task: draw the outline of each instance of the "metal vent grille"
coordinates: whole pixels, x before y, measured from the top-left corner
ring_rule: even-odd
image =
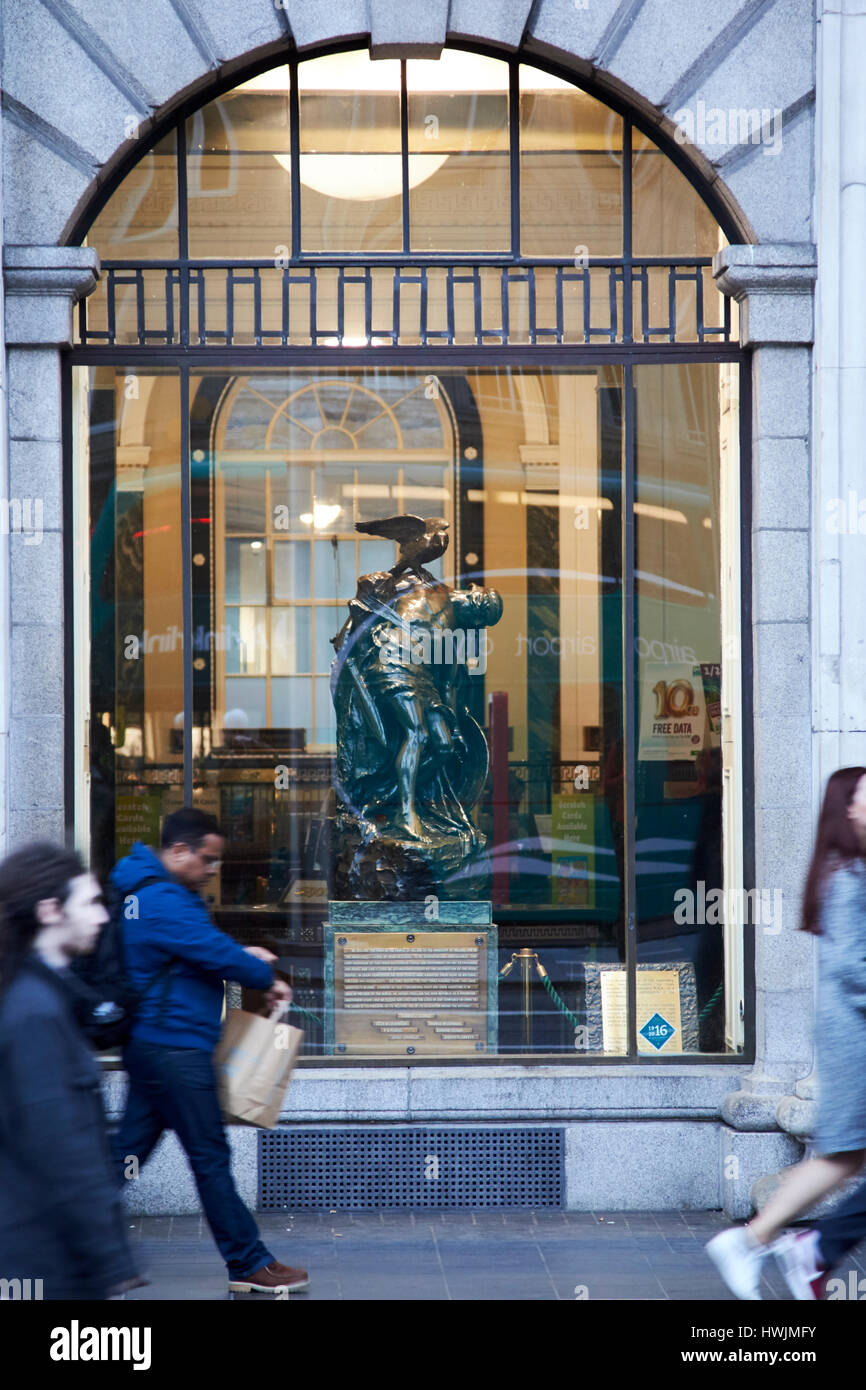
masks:
[[[560,1208],[563,1203],[564,1130],[553,1128],[484,1128],[466,1129],[432,1128],[351,1128],[302,1131],[270,1131],[261,1134],[259,1149],[259,1188],[261,1209],[340,1209],[345,1210],[451,1208]]]

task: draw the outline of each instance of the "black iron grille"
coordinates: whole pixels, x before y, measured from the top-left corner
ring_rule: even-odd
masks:
[[[410,270],[400,264],[363,263],[277,267],[271,262],[103,262],[100,284],[92,297],[79,303],[79,341],[85,346],[148,347],[331,347],[344,342],[345,325],[355,310],[363,319],[366,341],[375,346],[587,345],[597,343],[732,343],[731,301],[715,292],[710,257],[660,257],[636,261],[598,260],[576,268],[571,260],[552,262],[418,264]]]
[[[563,1130],[556,1128],[343,1128],[262,1132],[259,1147],[259,1203],[262,1210],[324,1209],[349,1210],[447,1208],[560,1208],[563,1203]]]

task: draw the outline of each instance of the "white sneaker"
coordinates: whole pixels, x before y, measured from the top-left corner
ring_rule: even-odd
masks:
[[[819,1301],[823,1299],[827,1273],[826,1269],[819,1261],[819,1234],[815,1229],[786,1234],[773,1243],[772,1249],[789,1290],[796,1301]]]
[[[762,1301],[759,1289],[763,1261],[769,1253],[769,1247],[750,1240],[744,1227],[734,1227],[720,1233],[707,1243],[705,1249],[726,1285],[739,1300]]]

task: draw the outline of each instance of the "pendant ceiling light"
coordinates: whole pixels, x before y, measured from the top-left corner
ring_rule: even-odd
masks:
[[[305,186],[327,197],[358,201],[375,201],[398,196],[402,193],[402,156],[398,153],[329,153],[325,154],[312,153],[299,156],[300,180]],[[408,158],[408,185],[414,189],[431,177],[447,160],[448,154],[410,154]],[[291,155],[275,154],[276,161],[288,172],[291,165]]]

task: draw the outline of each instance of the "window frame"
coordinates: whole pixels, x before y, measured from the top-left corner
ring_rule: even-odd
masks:
[[[88,642],[86,568],[78,565],[87,506],[86,460],[77,456],[75,419],[83,406],[73,390],[73,368],[108,364],[176,368],[180,379],[182,479],[183,612],[186,629],[192,631],[189,375],[209,366],[244,374],[258,368],[397,366],[435,371],[438,362],[449,367],[622,365],[626,400],[623,540],[628,569],[624,578],[624,631],[634,632],[634,509],[635,475],[634,368],[639,365],[702,362],[730,363],[739,376],[739,437],[737,562],[741,589],[739,650],[734,657],[740,686],[735,717],[741,772],[736,811],[742,834],[736,850],[744,886],[754,882],[753,771],[752,732],[747,703],[752,687],[751,606],[751,354],[730,337],[725,341],[634,342],[629,331],[616,341],[582,343],[369,345],[363,346],[215,346],[194,344],[189,331],[190,262],[186,252],[184,129],[189,115],[247,79],[276,67],[272,56],[231,75],[152,126],[147,142],[121,160],[74,224],[67,242],[77,244],[134,164],[175,126],[178,133],[179,257],[174,267],[180,290],[180,337],[177,343],[99,345],[80,343],[61,354],[63,399],[65,619],[72,638],[65,643],[66,688],[75,692],[75,713],[65,724],[65,790],[70,817],[81,808],[88,740],[87,719],[79,689]],[[623,323],[628,328],[635,263],[631,243],[632,181],[631,126],[651,139],[692,184],[730,242],[745,239],[714,187],[705,186],[683,148],[612,94],[556,64],[523,53],[509,54],[478,44],[454,43],[451,47],[505,60],[510,64],[511,124],[518,122],[518,68],[524,62],[548,72],[600,100],[623,118],[623,256],[597,260],[622,277]],[[540,1053],[412,1059],[411,1066],[642,1066],[749,1065],[755,1057],[754,933],[744,927],[744,1050],[731,1054],[679,1053],[649,1057],[636,1051],[636,983],[635,856],[627,863],[626,926],[630,1037],[628,1055]],[[184,643],[184,793],[191,799],[193,776],[192,643]],[[491,257],[409,252],[384,257],[385,263],[485,262],[501,266],[519,264],[519,238],[508,255]],[[293,160],[292,265],[325,260],[346,264],[356,258],[301,251],[297,159]],[[625,701],[626,812],[635,806],[635,704]],[[373,1059],[317,1056],[301,1060],[304,1067],[406,1067],[407,1058]],[[519,147],[511,140],[512,220],[519,209]],[[297,155],[298,56],[291,52],[287,60],[292,69],[293,139]],[[634,687],[634,643],[625,643],[623,673],[625,690]],[[303,56],[356,50],[358,41],[347,41]],[[660,265],[710,259],[693,257],[639,258]],[[405,101],[405,59],[401,86]],[[80,323],[87,322],[83,300]]]

